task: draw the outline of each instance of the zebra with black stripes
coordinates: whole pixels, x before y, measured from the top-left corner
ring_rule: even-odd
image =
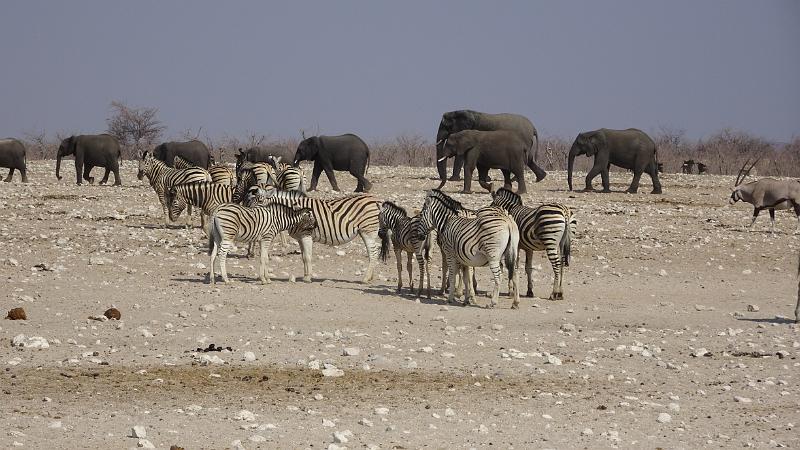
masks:
[[[198,167],[193,167],[182,169],[177,169],[169,167],[163,162],[154,157],[151,153],[145,151],[139,160],[137,177],[140,181],[146,176],[157,195],[161,204],[164,215],[165,224],[169,224],[168,204],[166,200],[166,195],[173,186],[186,183],[210,181],[210,176],[206,170]],[[187,212],[191,216],[191,208],[187,208]],[[191,222],[190,216],[187,220]]]
[[[258,163],[244,162],[237,172],[237,182],[233,194],[233,203],[242,203],[245,199],[245,195],[250,187],[260,185],[268,185],[277,186],[277,175],[274,168],[268,163]]]
[[[492,193],[493,200],[492,205],[504,208],[514,219],[519,229],[520,235],[520,249],[524,250],[526,255],[525,268],[527,279],[527,297],[533,297],[532,286],[532,272],[533,268],[532,257],[534,251],[545,251],[554,272],[554,282],[550,300],[559,300],[564,299],[562,285],[565,268],[569,266],[571,247],[571,242],[577,227],[577,220],[568,206],[558,203],[547,203],[535,208],[524,206],[519,195],[505,188]]]
[[[300,245],[304,268],[304,281],[311,282],[312,266],[312,242],[335,246],[349,242],[357,236],[361,237],[367,252],[369,262],[362,281],[368,284],[373,278],[374,270],[380,251],[378,239],[380,203],[375,197],[369,194],[355,194],[328,200],[308,197],[303,193],[295,191],[284,191],[254,186],[247,191],[246,205],[261,205],[275,202],[287,205],[296,204],[301,207],[311,209],[317,226],[312,231],[300,233],[288,229],[289,233]]]
[[[222,184],[226,184],[230,186],[234,185],[235,176],[233,171],[224,163],[214,163],[207,170],[213,183]],[[173,167],[180,169],[194,167],[199,167],[191,162],[177,155],[174,158]]]
[[[214,285],[216,281],[215,270],[215,261],[219,258],[219,271],[223,281],[227,283],[226,256],[236,242],[260,242],[260,251],[259,279],[265,284],[271,282],[267,265],[269,258],[269,249],[274,238],[279,232],[286,230],[299,234],[311,232],[315,226],[315,220],[310,209],[276,203],[251,208],[232,203],[228,203],[219,206],[212,216],[208,241],[210,260],[210,282]]]
[[[448,196],[438,189],[430,190],[428,194],[452,205],[457,210],[457,214],[461,217],[470,218],[476,217],[475,210],[466,208],[459,202]],[[424,230],[420,233],[426,234],[426,239],[430,239],[432,234],[436,234],[436,240],[442,259],[441,263],[442,275],[442,285],[440,291],[440,295],[445,295],[449,281],[449,273],[447,261],[442,246],[441,240],[435,231]],[[462,286],[461,271],[456,271],[456,288],[455,295],[460,298],[463,293]],[[477,280],[473,270],[470,266],[469,271],[471,275],[473,290],[477,290]]]
[[[282,157],[278,156],[268,155],[268,161],[273,167],[276,173],[276,185],[279,189],[289,191],[296,191],[305,192],[305,177],[304,173],[300,167],[296,167],[281,161]]]
[[[421,296],[425,276],[427,276],[428,298],[431,298],[430,265],[430,243],[428,239],[418,233],[419,227],[419,216],[409,217],[405,210],[392,202],[384,201],[381,207],[379,217],[379,236],[381,240],[380,258],[385,262],[388,256],[390,241],[395,253],[398,275],[398,282],[397,293],[401,292],[402,286],[402,251],[407,252],[407,268],[409,279],[409,285],[412,291],[414,282],[412,257],[416,256],[420,274],[419,287],[416,293],[417,297]]]
[[[503,208],[489,206],[475,211],[475,218],[459,216],[460,203],[440,192],[428,192],[420,216],[420,225],[423,230],[436,230],[442,243],[442,248],[446,257],[449,271],[449,288],[448,303],[454,300],[456,271],[460,269],[464,280],[470,280],[468,268],[488,265],[492,273],[493,285],[490,307],[494,307],[499,297],[502,272],[501,260],[505,262],[508,275],[512,299],[512,309],[519,308],[519,295],[517,285],[516,268],[519,239],[519,231],[515,222]],[[466,282],[467,292],[464,305],[474,303],[474,287]]]
[[[232,198],[232,189],[231,185],[211,182],[195,182],[193,183],[179,184],[172,187],[166,194],[166,200],[168,207],[168,211],[170,220],[175,221],[185,209],[191,206],[199,208],[201,217],[201,227],[206,234],[208,234],[205,224],[205,220],[206,216],[210,216],[218,206],[226,203],[230,203]]]

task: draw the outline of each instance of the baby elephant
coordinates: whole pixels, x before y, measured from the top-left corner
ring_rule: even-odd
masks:
[[[2,181],[11,182],[15,169],[19,171],[23,182],[28,183],[26,165],[26,150],[23,144],[19,140],[11,138],[0,139],[0,167],[5,167],[9,169],[8,177]]]
[[[321,172],[325,171],[332,188],[336,191],[340,190],[335,178],[334,171],[347,171],[357,179],[358,183],[355,192],[369,192],[372,186],[371,182],[365,178],[369,165],[369,150],[365,142],[355,134],[346,134],[338,136],[316,136],[305,139],[299,144],[293,160],[293,166],[298,166],[300,161],[308,160],[314,162],[310,190],[315,191]]]
[[[444,157],[439,160],[440,162],[449,157],[460,156],[464,158],[465,175],[463,193],[471,193],[472,174],[477,166],[479,182],[483,188],[492,191],[492,187],[488,180],[488,169],[500,169],[504,177],[504,187],[510,190],[512,186],[511,174],[515,175],[518,186],[517,194],[524,194],[526,190],[524,176],[529,157],[527,144],[517,133],[503,130],[491,131],[465,130],[450,135],[444,143]]]

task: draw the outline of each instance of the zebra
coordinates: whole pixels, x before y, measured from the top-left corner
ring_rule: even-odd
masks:
[[[379,236],[381,240],[380,258],[385,262],[388,256],[390,239],[394,250],[396,259],[398,275],[398,282],[397,293],[401,292],[402,286],[402,251],[407,252],[407,269],[409,277],[409,284],[413,293],[413,271],[412,256],[416,256],[420,272],[419,288],[416,294],[418,298],[422,293],[424,279],[427,275],[428,290],[427,295],[431,299],[430,264],[430,244],[429,239],[420,236],[418,232],[419,226],[419,216],[409,217],[406,211],[392,202],[387,201],[382,204],[379,215]]]
[[[168,167],[165,163],[157,159],[150,153],[145,151],[139,160],[137,177],[140,181],[146,176],[157,195],[161,204],[164,215],[165,224],[169,224],[170,219],[167,208],[166,195],[173,186],[186,183],[210,181],[210,176],[207,171],[198,167],[194,167],[183,169],[177,169]],[[189,215],[192,215],[190,206],[187,210]],[[192,221],[188,218],[189,223]]]
[[[208,239],[208,243],[210,259],[210,271],[209,275],[211,284],[216,284],[216,279],[214,265],[217,257],[219,257],[219,271],[223,281],[227,283],[226,258],[235,241],[244,242],[260,242],[260,255],[259,278],[263,284],[271,283],[267,266],[269,259],[268,251],[273,239],[279,232],[287,229],[297,233],[309,233],[315,226],[315,220],[310,209],[276,203],[252,208],[232,203],[219,205],[211,219],[211,227]]]
[[[250,187],[258,185],[268,185],[277,186],[277,176],[273,167],[267,163],[253,163],[247,162],[242,164],[237,173],[237,183],[233,191],[233,203],[242,203],[245,199],[245,195]]]
[[[375,197],[369,194],[354,194],[334,199],[327,200],[308,197],[303,193],[295,191],[284,191],[256,186],[252,186],[248,191],[245,203],[249,206],[275,202],[287,205],[296,204],[301,207],[311,209],[317,226],[310,232],[287,231],[297,241],[300,246],[304,267],[304,282],[310,282],[312,270],[312,242],[335,246],[346,243],[360,236],[366,248],[369,261],[362,283],[368,283],[373,279],[374,269],[380,250],[378,239],[380,203]]]
[[[179,217],[183,210],[190,206],[196,207],[200,209],[201,223],[201,227],[207,235],[205,216],[212,216],[214,211],[219,205],[231,202],[232,194],[232,186],[225,184],[210,182],[194,182],[192,183],[178,184],[172,187],[167,193],[165,199],[167,203],[169,216],[170,220],[174,221]]]
[[[554,285],[549,300],[563,300],[563,294],[562,285],[565,268],[569,266],[571,249],[571,241],[577,226],[577,221],[569,207],[559,203],[547,203],[535,208],[524,206],[519,195],[504,187],[492,193],[492,205],[503,208],[509,212],[516,222],[520,233],[520,249],[525,251],[526,258],[525,267],[527,278],[527,297],[533,297],[532,286],[532,257],[534,251],[545,251],[554,272]]]
[[[279,189],[289,191],[296,191],[305,192],[305,176],[301,168],[293,166],[290,164],[281,162],[282,157],[278,156],[268,155],[268,163],[271,164],[277,175],[276,178],[276,185]]]
[[[443,250],[447,260],[449,275],[449,288],[448,303],[454,300],[456,271],[460,268],[462,272],[462,279],[469,280],[468,268],[488,265],[492,273],[494,285],[489,308],[496,306],[500,291],[500,284],[502,271],[501,260],[505,260],[512,300],[512,309],[519,308],[519,293],[517,287],[516,265],[519,241],[519,231],[515,222],[504,209],[492,206],[484,207],[476,211],[474,218],[459,216],[460,203],[440,192],[428,192],[420,217],[420,227],[425,230],[436,230],[441,240]],[[464,283],[468,286],[464,305],[474,303],[474,287],[469,283]]]
[[[207,170],[213,183],[222,184],[226,184],[232,186],[234,185],[235,176],[233,171],[223,163],[214,163]],[[195,167],[199,167],[177,155],[174,158],[174,168],[181,169]]]

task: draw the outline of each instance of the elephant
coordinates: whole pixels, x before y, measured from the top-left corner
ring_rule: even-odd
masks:
[[[23,183],[27,183],[26,156],[26,150],[22,142],[14,138],[0,139],[0,167],[5,167],[10,169],[8,175],[3,181],[11,182],[15,168],[20,172]]]
[[[538,156],[538,134],[535,127],[529,119],[521,115],[505,113],[497,114],[484,113],[471,110],[457,110],[443,113],[437,133],[436,144],[437,169],[441,183],[437,189],[441,189],[447,181],[446,174],[446,161],[441,159],[444,155],[444,143],[451,134],[470,129],[484,131],[508,130],[517,133],[527,143],[527,149],[525,163],[534,172],[537,182],[545,178],[547,173],[534,162]],[[458,181],[463,163],[463,159],[457,156],[454,160],[453,174],[449,181]]]
[[[98,135],[74,135],[61,141],[57,154],[56,175],[57,179],[61,180],[60,171],[61,160],[63,156],[74,155],[75,159],[76,179],[77,186],[82,184],[81,172],[83,172],[83,179],[93,185],[95,177],[90,177],[90,172],[94,166],[105,167],[105,173],[99,184],[104,184],[108,181],[109,173],[113,171],[115,178],[114,186],[122,185],[119,173],[119,163],[121,156],[121,149],[116,137],[108,134],[100,134]]]
[[[523,194],[527,191],[524,178],[528,145],[517,133],[505,130],[491,131],[465,130],[449,135],[443,146],[444,158],[455,157],[463,157],[465,173],[463,193],[471,193],[472,174],[477,165],[480,185],[491,192],[492,188],[487,179],[489,169],[499,169],[504,173],[504,188],[511,189],[511,174],[515,174],[518,185],[517,194]]]
[[[356,192],[369,192],[373,184],[364,177],[368,170],[370,157],[369,148],[363,140],[354,134],[345,134],[337,136],[316,136],[305,139],[298,145],[292,164],[297,167],[300,161],[306,160],[314,161],[310,190],[315,191],[320,174],[324,169],[333,190],[340,191],[334,175],[334,171],[347,171],[358,180]]]
[[[262,147],[252,147],[245,150],[239,148],[236,157],[236,173],[239,177],[241,165],[247,162],[257,163],[260,162],[268,163],[271,161],[270,157],[274,156],[281,149]]]
[[[575,157],[583,154],[594,157],[593,167],[587,175],[585,191],[593,191],[592,180],[600,173],[602,177],[603,192],[611,192],[609,186],[609,169],[612,164],[619,167],[631,170],[634,175],[627,193],[637,193],[642,172],[650,175],[653,185],[652,194],[661,194],[662,190],[658,175],[657,149],[654,141],[645,133],[637,129],[615,130],[602,128],[598,130],[579,133],[568,154],[568,185],[571,192],[573,188],[572,181],[573,166]]]
[[[197,139],[184,142],[178,142],[176,141],[163,143],[155,147],[153,154],[156,158],[166,163],[168,167],[173,167],[175,156],[179,156],[185,160],[199,167],[206,169],[210,166],[211,156],[209,150],[205,144]]]

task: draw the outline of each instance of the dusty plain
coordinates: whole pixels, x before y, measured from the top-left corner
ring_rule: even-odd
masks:
[[[122,187],[75,185],[72,161],[65,161],[63,181],[54,179],[54,161],[33,161],[29,170],[30,184],[0,182],[0,310],[23,307],[28,320],[0,320],[0,448],[133,448],[151,443],[157,448],[368,448],[715,448],[800,446],[800,332],[793,319],[797,292],[798,237],[793,213],[778,212],[776,236],[770,235],[768,213],[763,213],[752,233],[745,231],[752,211],[749,205],[727,205],[733,177],[663,174],[664,195],[652,195],[645,176],[639,194],[623,194],[631,175],[614,171],[611,194],[567,192],[565,172],[552,172],[544,182],[529,185],[526,204],[561,201],[573,208],[579,221],[562,302],[548,301],[553,273],[543,254],[536,254],[534,298],[523,298],[520,310],[512,310],[505,294],[496,309],[446,305],[439,291],[439,253],[434,253],[434,297],[419,300],[406,289],[397,295],[395,257],[378,265],[376,281],[368,286],[359,282],[368,258],[360,239],[338,248],[314,246],[314,282],[304,283],[296,244],[274,243],[270,286],[256,280],[257,259],[244,259],[241,245],[229,260],[230,284],[208,285],[206,243],[200,228],[165,227],[157,198],[148,184],[135,179],[136,163],[125,162]],[[436,186],[431,168],[371,167],[375,196],[419,209],[425,190]],[[488,193],[460,195],[461,183],[451,182],[444,189],[472,208],[489,202]],[[48,348],[20,347],[11,346],[18,335],[46,338]],[[487,304],[488,269],[479,269],[479,304]],[[121,311],[121,321],[91,320],[113,305]],[[337,174],[342,189],[353,190],[355,181],[345,173]],[[211,343],[233,351],[197,353]],[[133,426],[143,426],[147,437],[130,437]],[[524,269],[518,272],[524,293]]]

